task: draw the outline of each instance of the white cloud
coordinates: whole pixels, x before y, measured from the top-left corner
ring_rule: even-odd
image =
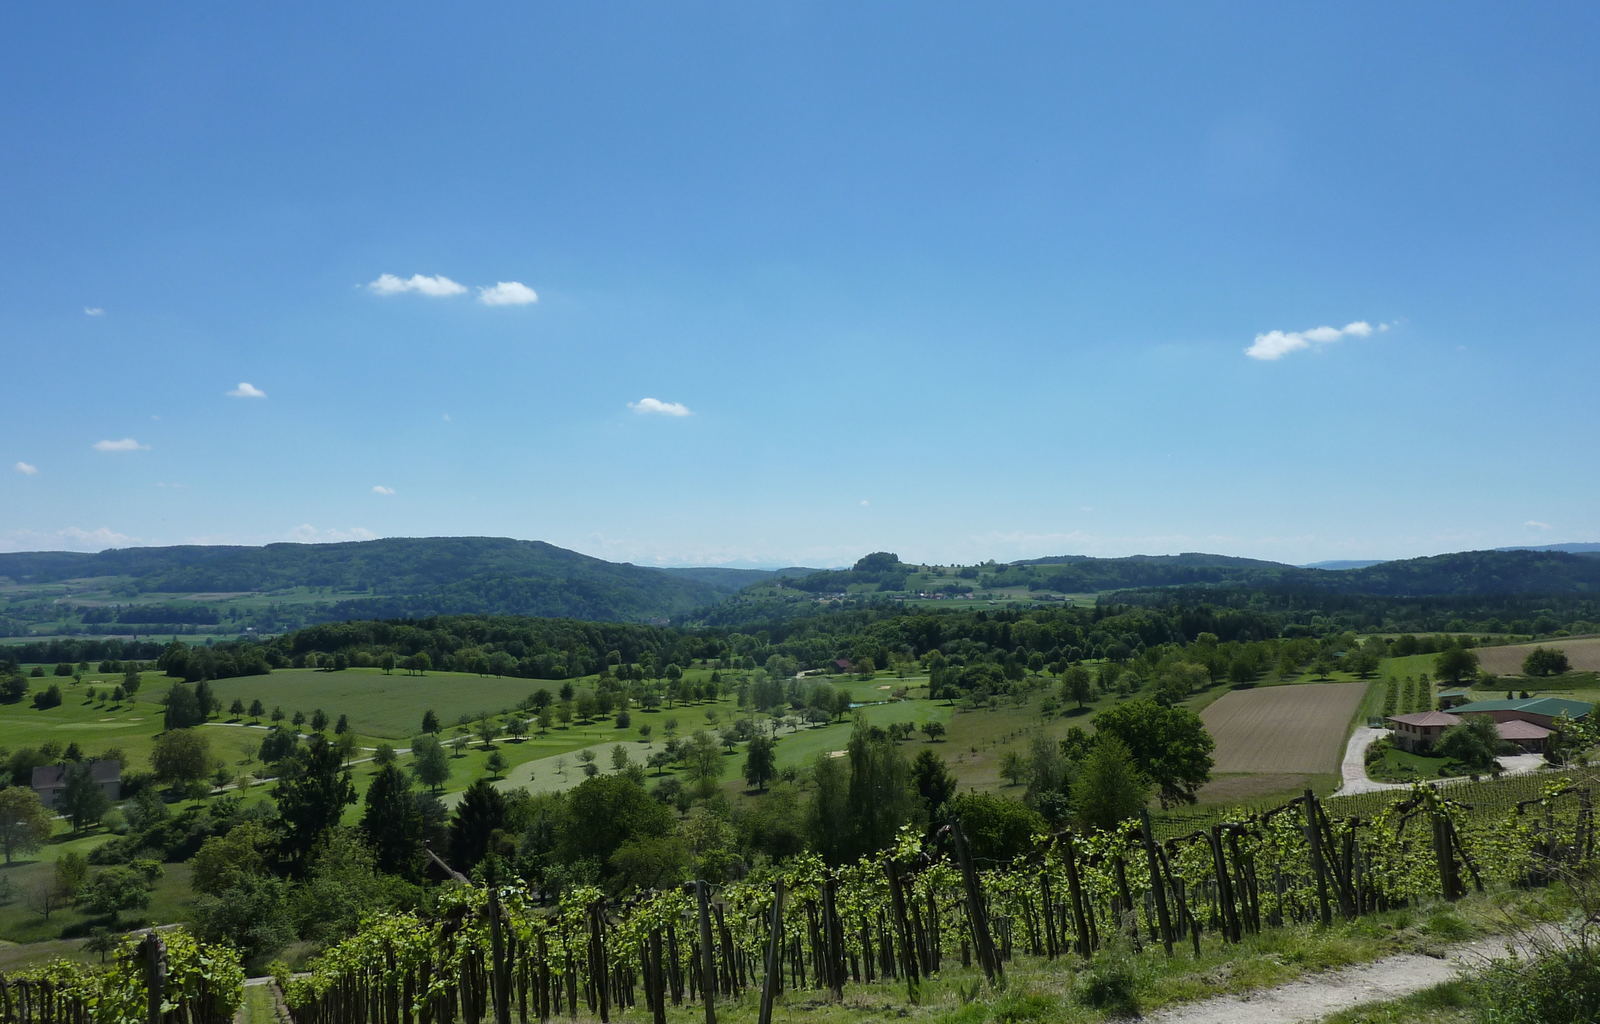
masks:
[[[1303,331],[1272,331],[1256,335],[1251,346],[1244,351],[1246,355],[1257,360],[1275,361],[1292,352],[1333,343],[1347,337],[1367,338],[1374,333],[1389,330],[1389,324],[1374,325],[1365,321],[1354,321],[1342,327],[1322,326]]]
[[[538,302],[538,295],[533,289],[519,282],[499,282],[492,287],[480,286],[478,290],[478,298],[481,303],[492,306],[521,305],[532,304]]]
[[[377,539],[376,533],[364,527],[354,527],[347,529],[339,529],[335,528],[319,529],[308,523],[302,523],[289,531],[285,539],[300,543],[327,543],[370,540]]]
[[[862,507],[870,507],[870,500],[866,499],[861,499],[858,504]]]
[[[1545,522],[1534,520],[1529,520],[1522,524],[1526,527],[1542,530],[1548,530],[1552,529],[1552,525]]]
[[[442,422],[452,422],[452,417],[450,413],[446,412],[442,414]]]
[[[248,382],[240,382],[237,387],[226,392],[227,396],[239,398],[267,398],[267,393]]]
[[[691,410],[686,406],[680,403],[663,401],[652,397],[645,397],[636,402],[627,403],[628,407],[639,414],[660,415],[674,417],[686,417],[691,415]]]
[[[433,297],[445,297],[461,294],[467,291],[466,287],[442,275],[432,276],[415,274],[405,280],[395,275],[384,273],[366,286],[374,294],[387,296],[410,292],[414,292]]]
[[[394,489],[390,487],[382,485],[374,485],[371,489],[372,493],[380,495],[391,496],[396,493]]]
[[[94,443],[92,447],[96,450],[102,452],[125,452],[149,450],[149,445],[143,444],[132,438],[124,438],[117,440],[101,440]]]
[[[21,474],[29,476],[37,475],[39,469],[34,465],[21,460],[14,463],[14,470]]]
[[[101,307],[89,307],[85,306],[83,310],[84,315],[91,317],[101,317],[105,315],[105,310]]]
[[[74,525],[56,530],[15,530],[0,535],[0,551],[27,551],[52,550],[97,551],[112,547],[122,547],[137,543],[137,539],[106,527],[86,529]]]

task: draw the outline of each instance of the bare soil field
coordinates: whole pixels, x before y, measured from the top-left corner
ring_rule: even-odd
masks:
[[[1479,648],[1474,649],[1482,668],[1498,675],[1521,675],[1523,661],[1529,653],[1537,647],[1561,650],[1566,654],[1572,669],[1582,671],[1600,671],[1600,637],[1588,637],[1577,639],[1558,639],[1535,643]]]
[[[1214,773],[1324,773],[1338,770],[1350,723],[1367,690],[1367,683],[1300,684],[1232,691],[1200,711],[1201,718],[1216,742]]]

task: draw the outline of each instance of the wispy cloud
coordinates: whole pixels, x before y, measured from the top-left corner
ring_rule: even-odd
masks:
[[[478,291],[478,300],[485,305],[495,306],[524,305],[536,303],[538,299],[537,293],[531,288],[519,282],[499,282],[492,286],[479,286]]]
[[[83,310],[84,315],[91,317],[101,317],[105,315],[105,309],[101,307],[91,307],[85,306]]]
[[[348,529],[328,528],[320,529],[308,523],[302,523],[289,531],[286,537],[289,541],[301,543],[328,543],[372,540],[378,538],[376,533],[364,527],[352,527]]]
[[[651,415],[659,415],[673,417],[686,417],[692,414],[690,409],[681,403],[664,401],[650,397],[644,397],[638,401],[627,403],[628,407],[638,414]]]
[[[462,294],[467,291],[467,287],[442,275],[434,276],[415,274],[409,278],[403,279],[395,275],[384,273],[367,285],[368,290],[378,295],[386,296],[412,292],[434,297],[446,297]]]
[[[17,530],[0,534],[0,551],[27,551],[52,550],[97,551],[112,547],[122,547],[137,543],[138,539],[103,526],[92,530],[74,526],[53,530]]]
[[[387,496],[393,496],[396,492],[393,488],[382,485],[374,485],[371,489],[371,493]]]
[[[92,447],[96,450],[102,452],[128,452],[149,450],[149,445],[143,444],[132,438],[124,438],[115,440],[101,440],[94,443]]]
[[[1246,356],[1263,361],[1275,361],[1293,352],[1334,343],[1348,337],[1366,338],[1376,332],[1388,331],[1390,325],[1382,323],[1375,325],[1365,321],[1354,321],[1342,327],[1322,326],[1303,331],[1282,331],[1276,330],[1256,335],[1251,345],[1245,351]]]
[[[1552,529],[1552,525],[1546,522],[1534,520],[1529,520],[1522,524],[1526,527],[1542,530],[1548,530]]]
[[[19,473],[26,476],[33,476],[38,474],[39,470],[35,465],[22,461],[18,461],[14,463],[14,470]]]
[[[267,398],[267,393],[248,382],[240,382],[237,387],[226,392],[227,396],[238,398],[263,399]]]

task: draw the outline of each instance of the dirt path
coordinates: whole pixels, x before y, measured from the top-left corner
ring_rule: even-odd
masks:
[[[1398,999],[1451,980],[1482,967],[1489,959],[1505,956],[1511,948],[1523,953],[1530,951],[1531,943],[1517,937],[1499,936],[1456,946],[1440,957],[1411,954],[1390,957],[1367,964],[1319,974],[1273,988],[1234,996],[1225,996],[1158,1011],[1142,1019],[1153,1024],[1309,1024],[1337,1012],[1368,1003]],[[1538,930],[1541,942],[1560,941],[1564,934],[1552,926]]]

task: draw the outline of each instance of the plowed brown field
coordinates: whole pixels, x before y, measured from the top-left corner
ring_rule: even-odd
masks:
[[[1232,691],[1202,710],[1201,718],[1216,742],[1214,772],[1319,773],[1337,770],[1346,744],[1350,723],[1365,693],[1366,683],[1314,683]]]
[[[1529,653],[1537,647],[1561,650],[1566,654],[1572,669],[1583,671],[1600,671],[1600,638],[1592,638],[1556,640],[1516,645],[1478,648],[1474,650],[1483,669],[1498,675],[1512,675],[1521,674],[1523,661]]]

